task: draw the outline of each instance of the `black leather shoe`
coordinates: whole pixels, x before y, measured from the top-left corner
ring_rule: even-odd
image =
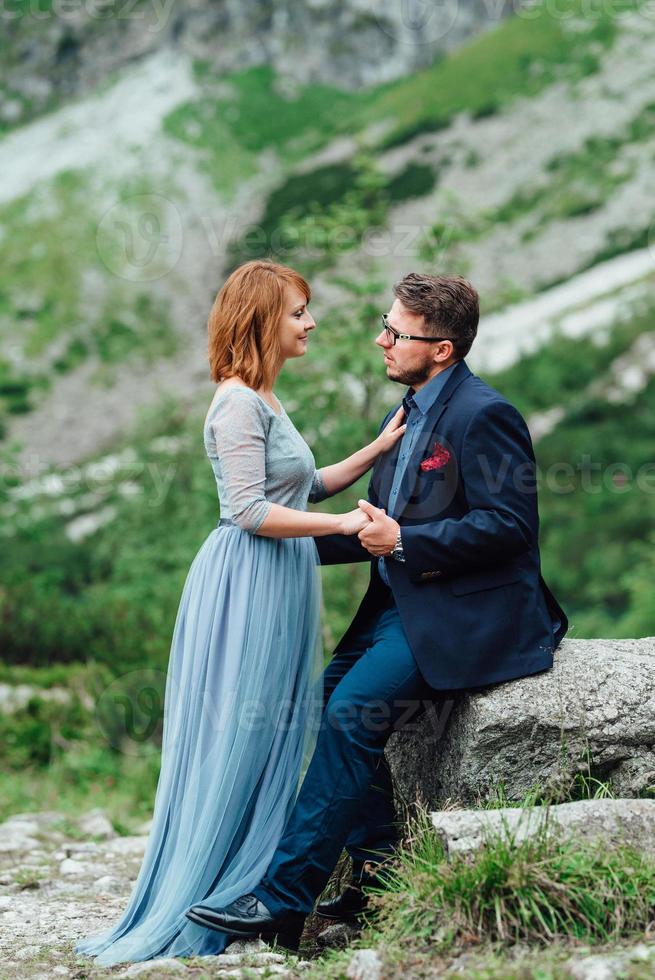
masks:
[[[371,874],[363,874],[359,876],[352,876],[344,891],[338,896],[320,903],[315,908],[315,914],[321,918],[336,921],[352,922],[357,921],[361,915],[368,908],[368,897],[363,893],[362,886],[382,887],[382,883],[379,877]]]
[[[224,908],[217,910],[204,907],[200,904],[192,906],[185,914],[194,923],[242,938],[254,938],[259,936],[265,941],[276,941],[278,945],[297,952],[304,925],[305,913],[290,911],[283,917],[274,917],[264,904],[253,894],[245,894]]]

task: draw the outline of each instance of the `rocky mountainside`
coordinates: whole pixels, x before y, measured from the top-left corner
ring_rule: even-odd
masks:
[[[164,48],[209,61],[217,75],[268,63],[290,86],[319,82],[352,88],[388,81],[433,63],[435,57],[502,19],[511,5],[502,0],[494,5],[477,0],[430,5],[405,1],[379,5],[360,0],[250,0],[120,0],[116,3],[73,3],[54,5],[51,11],[31,7],[6,10],[2,18],[7,39],[2,53],[3,81],[0,91],[0,123],[16,124],[75,95],[89,93],[122,68]]]
[[[203,339],[207,310],[230,261],[271,250],[271,232],[299,213],[298,234],[307,235],[317,187],[353,242],[331,256],[324,248],[312,267],[317,317],[344,301],[339,276],[389,283],[410,267],[461,269],[477,283],[486,312],[503,311],[486,320],[470,359],[474,369],[494,373],[543,344],[556,326],[573,336],[608,328],[624,307],[649,294],[655,87],[649,67],[654,37],[652,22],[637,10],[605,22],[570,19],[541,23],[515,18],[417,76],[349,95],[326,85],[299,84],[289,89],[284,77],[265,66],[230,73],[210,59],[198,61],[170,38],[97,89],[0,139],[3,303],[0,309],[0,358],[4,363],[4,430],[23,444],[22,463],[31,477],[51,464],[70,464],[104,446],[129,427],[140,407],[170,393],[184,404],[209,396]],[[389,191],[383,207],[364,203],[365,230],[339,201],[359,176],[358,153],[366,152]],[[190,19],[233,9],[229,3],[191,10]],[[280,258],[304,262],[303,249],[286,247]],[[206,24],[205,39],[233,37]],[[425,54],[424,44],[408,45],[412,59]],[[571,288],[551,294],[548,287],[570,280]],[[238,44],[213,44],[234,57]],[[617,275],[600,264],[616,257]],[[249,254],[242,246],[249,233],[255,245]],[[326,16],[320,3],[311,5],[316,17]],[[105,44],[106,51],[124,51],[122,44]],[[598,275],[576,278],[592,266]],[[558,35],[545,45],[546,28]],[[67,244],[59,255],[60,232]]]

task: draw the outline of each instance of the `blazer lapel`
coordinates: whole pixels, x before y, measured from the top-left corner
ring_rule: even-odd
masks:
[[[401,499],[405,504],[412,499],[415,487],[421,473],[420,463],[432,450],[434,442],[438,437],[435,431],[447,407],[448,402],[459,385],[473,374],[462,359],[453,371],[441,392],[430,409],[424,421],[423,427],[415,445],[402,481]],[[398,513],[402,513],[402,505]]]
[[[388,514],[388,503],[392,484],[400,450],[402,438],[397,440],[391,450],[378,456],[374,468],[374,474],[378,495],[378,506],[385,508]],[[400,403],[391,414],[392,418],[400,405]]]
[[[452,394],[462,381],[473,374],[463,360],[458,363],[429,412],[404,476],[403,483],[406,485],[410,472],[418,471],[420,462],[426,454],[424,450],[428,440],[438,423]],[[383,507],[389,513],[389,498],[400,451],[402,440],[400,438],[389,452],[379,455],[374,466],[372,477],[373,486],[378,496],[378,506]],[[390,419],[402,403],[401,401],[389,414]]]

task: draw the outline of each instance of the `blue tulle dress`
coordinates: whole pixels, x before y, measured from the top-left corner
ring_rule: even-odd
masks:
[[[121,919],[107,932],[78,941],[74,951],[96,957],[95,964],[104,965],[163,957],[219,954],[235,938],[194,924],[183,915],[192,904],[219,908],[248,892],[263,878],[284,827],[315,746],[322,709],[322,652],[320,638],[320,571],[313,537],[274,539],[255,534],[274,502],[300,510],[327,495],[311,451],[283,409],[278,414],[252,389],[236,385],[219,390],[206,420],[204,442],[215,475],[221,508],[221,524],[211,531],[194,558],[184,586],[174,628],[165,691],[161,768],[154,805],[153,823],[139,875]]]

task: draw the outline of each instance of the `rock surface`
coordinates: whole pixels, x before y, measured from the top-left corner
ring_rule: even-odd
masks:
[[[439,811],[430,814],[432,822],[448,853],[465,852],[482,847],[488,834],[507,836],[518,843],[541,832],[559,834],[566,838],[574,837],[578,840],[599,841],[605,846],[628,844],[655,857],[655,800],[602,799],[576,801],[547,807],[509,808],[486,810]]]
[[[462,696],[455,704],[444,732],[440,733],[433,713],[429,710],[415,731],[394,733],[387,747],[387,757],[402,792],[412,800],[417,794],[429,806],[435,807],[449,799],[468,805],[491,798],[494,786],[502,786],[508,800],[521,800],[538,786],[545,789],[569,786],[577,774],[610,782],[616,795],[629,798],[644,794],[655,782],[655,637],[640,639],[604,640],[565,639],[557,650],[553,669]]]
[[[631,948],[611,953],[598,954],[582,957],[573,957],[565,963],[565,969],[572,980],[623,980],[623,978],[635,976],[644,977],[655,975],[655,946],[641,943]],[[639,969],[638,973],[629,972],[632,965]]]

